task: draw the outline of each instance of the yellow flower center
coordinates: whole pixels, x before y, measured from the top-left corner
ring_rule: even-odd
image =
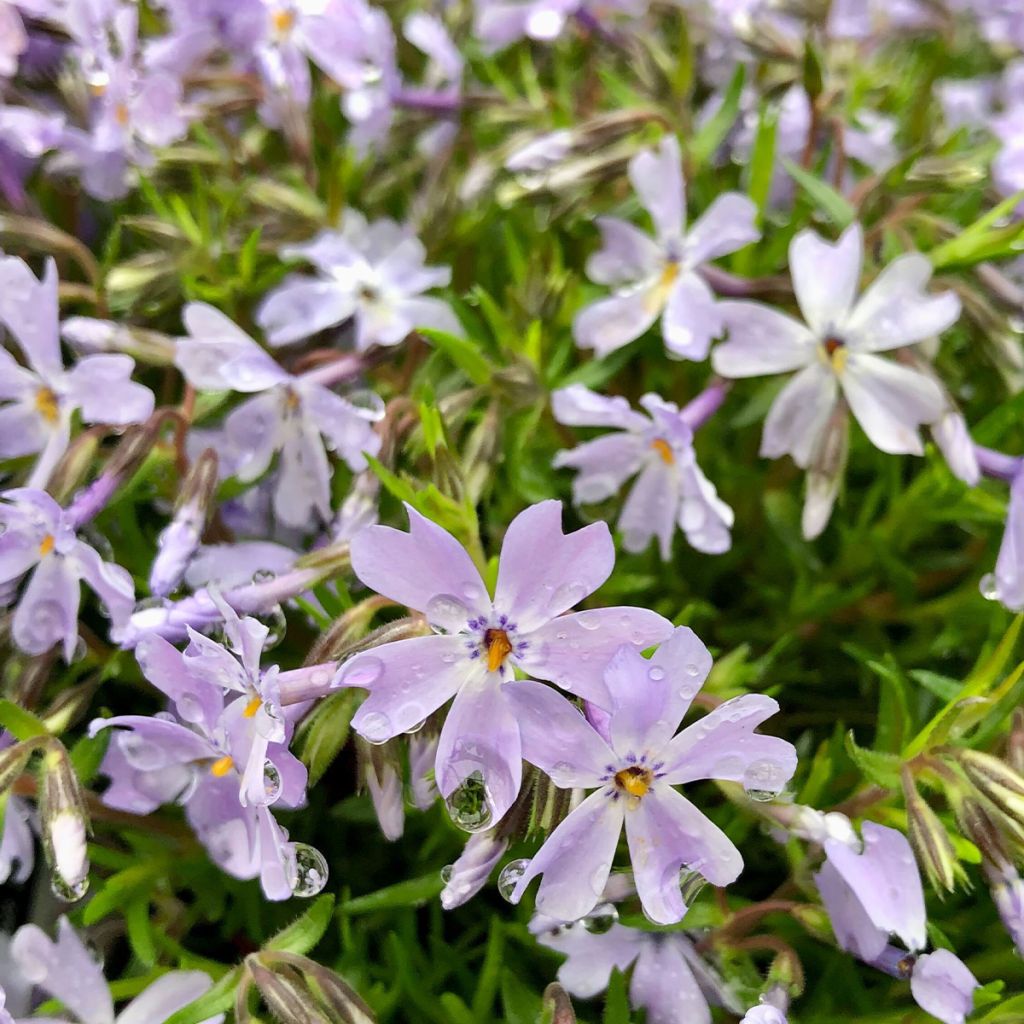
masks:
[[[224,777],[231,771],[234,766],[233,758],[230,756],[225,756],[212,763],[210,770],[212,775],[218,778]]]
[[[128,125],[130,116],[128,107],[125,103],[120,103],[115,108],[114,113],[115,119],[120,126],[124,127]]]
[[[659,453],[661,458],[666,464],[670,465],[674,464],[675,460],[674,452],[668,442],[661,438],[656,438],[651,443],[651,448]]]
[[[615,784],[621,790],[633,797],[640,798],[646,795],[649,790],[653,780],[653,772],[648,769],[634,765],[617,772],[614,777]]]
[[[484,637],[487,650],[487,660],[488,670],[493,672],[501,668],[505,659],[512,651],[512,647],[505,629],[487,629]]]
[[[830,336],[822,344],[822,350],[825,360],[837,374],[841,373],[845,368],[849,353],[845,343],[841,340]]]
[[[54,391],[47,387],[42,387],[37,392],[35,398],[35,408],[43,418],[52,424],[58,420],[59,412],[58,398]]]
[[[250,718],[254,717],[262,706],[262,701],[260,697],[253,697],[246,706],[243,713],[245,718]]]
[[[663,307],[674,284],[680,273],[680,264],[675,261],[670,261],[665,265],[657,282],[648,294],[647,301],[648,310],[653,312],[659,310]]]
[[[46,534],[39,545],[39,553],[41,557],[47,556],[54,548],[55,544],[55,540],[54,536],[50,534]]]
[[[295,12],[288,10],[278,10],[273,13],[271,17],[273,28],[277,34],[282,35],[289,33],[294,26],[296,19]]]

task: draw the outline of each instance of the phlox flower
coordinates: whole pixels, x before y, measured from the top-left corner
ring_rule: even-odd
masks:
[[[982,579],[981,588],[985,596],[996,599],[1013,611],[1024,610],[1024,460],[1008,460],[1016,463],[1016,469],[1010,480],[1010,490],[1004,531],[996,561],[994,573],[988,574]]]
[[[725,301],[717,304],[728,330],[728,340],[716,347],[712,359],[715,371],[727,377],[746,377],[797,371],[773,402],[764,426],[760,453],[772,459],[788,453],[800,467],[823,474],[845,459],[845,428],[847,407],[875,446],[888,453],[923,455],[919,426],[937,423],[949,410],[949,400],[933,376],[878,355],[940,335],[958,319],[960,300],[951,291],[931,296],[923,290],[932,273],[928,259],[914,252],[893,260],[857,300],[863,250],[861,225],[853,224],[834,245],[805,229],[790,244],[789,259],[796,299],[805,319],[803,323],[771,307],[748,301]],[[805,520],[805,533],[811,537],[825,527],[835,494],[834,488],[820,500],[824,508]]]
[[[744,247],[760,238],[755,222],[756,209],[750,198],[734,192],[721,194],[690,227],[686,227],[686,206],[679,145],[674,136],[666,136],[656,150],[643,150],[629,161],[629,178],[643,207],[650,213],[655,229],[654,239],[623,219],[601,216],[595,220],[602,233],[602,248],[587,261],[587,276],[596,283],[612,287],[613,295],[590,304],[577,314],[572,330],[577,344],[602,357],[643,335],[658,319],[669,355],[701,361],[707,356],[712,339],[722,334],[723,322],[713,294],[697,271],[701,264]]]
[[[586,25],[613,12],[635,17],[642,15],[648,8],[647,0],[551,0],[475,0],[474,33],[484,46],[491,51],[503,48],[522,38],[527,38],[540,42],[549,42],[561,35],[569,19],[576,15]]]
[[[129,356],[112,354],[84,356],[69,370],[64,369],[60,345],[57,271],[53,259],[48,259],[42,280],[37,280],[26,263],[18,258],[0,256],[0,322],[20,348],[27,365],[20,365],[9,352],[0,347],[0,456],[1,459],[39,454],[28,481],[28,487],[43,487],[68,445],[73,414],[78,411],[85,422],[127,425],[147,420],[154,408],[154,398],[149,389],[130,380],[135,363]]]
[[[287,526],[306,527],[316,516],[325,521],[331,519],[329,449],[337,453],[354,472],[367,468],[365,453],[377,454],[381,442],[372,425],[383,417],[383,402],[373,394],[361,405],[342,397],[318,382],[323,370],[296,376],[288,373],[250,337],[216,309],[203,303],[190,303],[182,314],[190,337],[178,339],[175,363],[190,383],[199,390],[231,390],[255,395],[229,413],[223,425],[227,451],[221,451],[221,461],[239,480],[249,483],[266,474],[276,454],[281,456],[273,497],[274,514]]]
[[[0,0],[0,78],[11,77],[16,73],[20,57],[28,45],[28,38],[23,21],[16,5],[6,0]]]
[[[77,536],[76,525],[62,508],[45,492],[26,487],[0,492],[0,584],[14,584],[28,576],[13,616],[12,635],[16,645],[28,654],[43,654],[59,642],[65,661],[71,661],[77,643],[80,583],[84,582],[96,593],[115,627],[126,622],[134,607],[134,585],[130,574],[120,566],[103,560],[96,550]]]
[[[523,758],[545,771],[557,787],[596,790],[554,830],[520,877],[510,898],[518,903],[532,878],[544,875],[535,900],[539,913],[571,922],[589,913],[603,894],[621,832],[625,828],[637,890],[646,915],[658,924],[680,921],[687,910],[680,891],[680,868],[697,872],[714,885],[725,886],[736,879],[744,866],[739,852],[722,831],[673,787],[706,778],[741,782],[751,792],[778,794],[796,769],[795,748],[783,739],[754,733],[755,728],[778,710],[778,704],[766,695],[750,694],[731,699],[677,735],[676,730],[711,667],[711,656],[692,630],[680,626],[648,662],[632,646],[619,647],[603,673],[609,697],[607,727],[599,732],[563,695],[532,681],[510,682],[503,688],[520,724]]]
[[[429,327],[460,335],[462,330],[448,303],[422,293],[448,285],[451,275],[450,268],[426,266],[424,245],[406,228],[387,218],[368,223],[358,211],[348,210],[341,230],[324,230],[310,242],[281,249],[283,258],[304,260],[315,266],[319,276],[293,275],[269,294],[257,313],[257,320],[272,346],[287,345],[354,318],[354,347],[361,352],[375,345],[388,346],[399,344],[415,327]]]
[[[949,950],[941,949],[919,956],[927,941],[925,904],[922,884],[910,844],[901,832],[870,822],[864,822],[861,831],[864,849],[858,850],[854,842],[833,838],[824,840],[826,860],[815,878],[840,947],[868,963],[895,976],[910,979],[912,995],[920,1007],[946,1024],[962,1024],[973,1005],[972,991],[979,986],[971,971]],[[906,946],[906,952],[888,944],[891,935],[897,935]]]
[[[32,827],[32,813],[26,801],[10,792],[7,797],[0,838],[0,884],[10,881],[22,885],[32,874],[35,861],[35,843]],[[0,734],[0,750],[10,746],[14,741],[12,736],[5,731]]]
[[[672,625],[655,612],[626,606],[565,614],[608,579],[614,563],[614,547],[606,524],[597,523],[566,535],[561,530],[561,503],[547,500],[523,511],[508,526],[502,547],[495,590],[492,598],[471,558],[454,537],[407,506],[411,532],[370,525],[351,540],[353,572],[371,589],[424,615],[439,635],[404,639],[375,647],[341,664],[336,685],[364,687],[370,694],[353,717],[352,726],[369,742],[380,743],[413,729],[453,697],[437,746],[434,778],[456,821],[469,831],[481,831],[504,816],[519,791],[522,763],[517,712],[500,686],[519,670],[532,677],[547,680],[606,707],[611,699],[601,673],[611,654],[624,642],[641,649],[668,637]],[[470,790],[479,799],[472,812],[465,807]]]
[[[208,991],[214,982],[202,971],[172,971],[162,975],[147,987],[116,1015],[112,996],[100,965],[63,915],[57,921],[57,940],[53,940],[36,924],[27,924],[18,929],[11,941],[10,954],[27,981],[61,1002],[75,1019],[83,1024],[160,1024]],[[0,1023],[19,1024],[3,1008],[4,998],[0,989]],[[31,1017],[42,1024],[62,1024],[67,1018]],[[221,1024],[225,1015],[218,1014],[205,1020],[202,1024]]]
[[[637,478],[620,514],[618,526],[623,535],[623,547],[630,552],[642,552],[653,538],[657,538],[662,559],[669,560],[675,527],[681,528],[690,544],[702,552],[716,554],[728,550],[734,515],[699,468],[693,446],[694,423],[685,410],[651,392],[639,400],[647,415],[631,409],[625,398],[601,396],[578,383],[552,393],[552,408],[556,421],[567,425],[613,427],[615,432],[556,454],[553,465],[577,470],[572,494],[576,505],[600,501],[614,494],[631,476]]]

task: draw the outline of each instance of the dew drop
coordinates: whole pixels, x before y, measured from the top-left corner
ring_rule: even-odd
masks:
[[[383,662],[378,658],[371,655],[359,655],[342,667],[340,681],[344,685],[368,688],[382,676],[384,667]]]
[[[689,663],[685,665],[684,670],[686,674],[692,677],[698,676],[700,672],[700,666],[695,663]]]
[[[589,588],[580,581],[573,581],[561,585],[553,593],[548,606],[555,615],[574,606],[588,594]]]
[[[664,680],[666,674],[664,669],[659,666],[651,666],[648,671],[648,676],[651,681],[658,682]]]
[[[604,619],[600,612],[596,611],[585,611],[580,613],[576,616],[576,620],[582,628],[592,631],[600,628]]]
[[[490,797],[481,770],[474,770],[445,800],[451,820],[464,831],[475,833],[485,830],[489,825],[493,817],[493,811]]]
[[[372,744],[379,745],[391,738],[392,733],[391,722],[388,716],[379,712],[370,712],[361,718],[356,728],[362,737]]]
[[[706,878],[699,871],[683,870],[679,878],[679,888],[685,906],[690,907],[707,884]]]
[[[263,651],[269,651],[278,645],[284,638],[287,626],[285,615],[280,605],[275,605],[269,611],[262,613],[256,617],[268,628],[268,633],[263,645]]]
[[[433,597],[428,601],[425,611],[428,623],[435,632],[442,633],[455,633],[464,629],[470,617],[468,607],[458,598],[449,594],[440,594]]]
[[[269,759],[264,762],[263,769],[263,780],[265,797],[268,803],[272,803],[278,799],[281,793],[282,785],[280,774],[276,766]]]
[[[443,867],[440,872],[441,880],[447,885],[450,883],[454,874],[454,864],[448,864]]]
[[[501,870],[498,878],[497,885],[499,892],[504,899],[511,902],[515,888],[525,873],[530,863],[529,859],[518,859],[510,862]]]
[[[316,848],[304,843],[295,843],[293,848],[295,861],[295,872],[291,880],[292,895],[303,898],[313,897],[320,893],[326,885],[329,873],[325,858]]]
[[[600,935],[608,933],[618,921],[619,917],[618,912],[614,905],[610,903],[605,903],[597,906],[591,913],[584,917],[582,923],[585,930],[590,933]]]
[[[778,762],[767,759],[761,759],[751,763],[747,768],[742,779],[742,783],[748,797],[758,802],[767,802],[775,799],[784,787],[786,780],[784,769]]]
[[[83,876],[80,880],[73,884],[69,883],[57,874],[53,873],[50,880],[52,893],[61,901],[71,903],[78,901],[85,895],[89,887],[89,880],[88,875]]]
[[[979,582],[979,589],[983,597],[987,600],[998,600],[999,596],[999,589],[998,582],[994,573],[988,573],[983,576]]]
[[[558,761],[548,772],[549,777],[556,787],[567,788],[571,787],[576,776],[576,769],[572,764],[566,761]]]

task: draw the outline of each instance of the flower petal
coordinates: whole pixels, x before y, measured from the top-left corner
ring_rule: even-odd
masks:
[[[662,302],[655,288],[642,287],[599,300],[583,308],[575,317],[572,328],[575,341],[578,347],[593,350],[597,358],[602,358],[640,337],[654,324],[662,310]]]
[[[1011,610],[1024,609],[1024,473],[1018,472],[1011,485],[1006,523],[996,562],[995,573],[998,599]]]
[[[601,395],[582,384],[577,383],[554,391],[551,395],[551,404],[554,417],[560,423],[573,426],[610,427],[625,430],[643,430],[650,426],[650,420],[641,413],[633,410],[625,397]]]
[[[27,264],[17,257],[0,257],[0,322],[6,327],[17,342],[31,367],[47,381],[52,381],[63,372],[59,332],[58,278],[55,260],[47,258],[42,279],[37,279]]]
[[[37,453],[43,449],[49,434],[47,421],[33,405],[22,403],[14,403],[0,408],[0,459],[16,458]]]
[[[142,422],[152,414],[155,402],[153,393],[146,387],[131,380],[135,364],[129,356],[117,354],[100,354],[83,357],[67,375],[66,380],[69,394],[81,410],[83,420],[90,423],[105,423],[123,425]]]
[[[134,582],[130,573],[116,563],[103,561],[96,550],[83,542],[78,541],[67,558],[68,565],[90,588],[101,601],[114,628],[118,628],[127,622],[135,607]]]
[[[869,963],[877,959],[887,946],[888,933],[874,924],[855,893],[830,861],[826,861],[814,877],[830,920],[837,942],[841,948]]]
[[[117,1018],[117,1024],[162,1024],[173,1014],[198,998],[212,987],[212,979],[202,971],[172,971],[157,979],[123,1009]]]
[[[701,361],[707,357],[713,339],[721,335],[724,329],[724,323],[714,295],[704,280],[695,273],[683,273],[677,279],[669,294],[662,321],[662,333],[667,350],[675,357]]]
[[[173,702],[177,713],[183,720],[200,726],[208,734],[212,734],[224,704],[221,688],[192,673],[183,654],[162,637],[152,634],[143,637],[136,646],[134,653],[144,677]]]
[[[659,456],[650,457],[635,482],[624,504],[617,524],[622,536],[622,546],[628,553],[644,552],[653,536],[657,538],[662,559],[667,562],[671,556],[672,541],[679,509],[680,493],[680,480],[677,468],[673,465],[667,465]]]
[[[644,945],[638,958],[630,985],[630,1003],[645,1010],[648,1024],[710,1024],[711,1016],[710,1007],[690,966],[680,949],[680,942],[688,941],[682,935],[670,935],[660,942],[649,942]]]
[[[798,304],[808,325],[820,341],[824,340],[830,331],[836,331],[841,335],[850,313],[858,287],[863,251],[863,236],[859,223],[853,223],[835,244],[830,243],[809,229],[799,232],[792,240],[789,251],[789,260],[794,289]]]
[[[294,343],[347,320],[356,310],[355,298],[349,288],[336,282],[294,275],[269,294],[257,311],[256,320],[271,345],[280,346]]]
[[[596,217],[595,222],[601,232],[601,248],[587,259],[586,272],[589,279],[603,285],[617,287],[645,279],[657,273],[664,260],[664,251],[648,235],[630,223],[615,217]]]
[[[789,453],[798,466],[806,468],[812,460],[835,408],[838,395],[838,386],[834,372],[820,362],[816,361],[807,366],[793,377],[776,397],[765,420],[760,451],[761,456],[773,458]]]
[[[664,135],[656,149],[642,150],[629,161],[628,170],[629,178],[641,202],[651,215],[659,241],[676,240],[681,236],[685,222],[685,199],[680,150],[678,141],[674,135]]]
[[[712,364],[715,372],[727,377],[736,378],[788,372],[799,369],[815,361],[817,341],[805,325],[791,317],[765,305],[748,301],[721,301],[716,306],[728,331],[728,338],[716,347],[712,355]]]
[[[79,579],[63,557],[52,553],[43,559],[32,574],[19,602],[13,618],[12,635],[18,647],[27,654],[44,654],[58,643],[62,643],[64,660],[71,663],[78,637],[77,627],[80,596]]]
[[[760,239],[760,232],[756,225],[757,207],[749,197],[736,192],[728,192],[719,195],[699,218],[691,225],[686,234],[685,247],[687,264],[693,266],[735,251]]]
[[[645,946],[644,935],[638,930],[615,923],[607,933],[590,933],[585,927],[578,925],[568,928],[557,927],[535,933],[540,944],[566,955],[567,959],[559,968],[557,978],[569,994],[582,999],[589,999],[603,992],[616,968],[624,973]],[[532,931],[537,919],[530,923]]]
[[[730,531],[734,521],[734,513],[730,506],[718,497],[716,489],[695,462],[681,470],[680,477],[682,497],[680,505],[678,522],[691,546],[706,554],[719,554],[729,550],[731,543]]]
[[[931,953],[920,956],[914,964],[910,982],[912,996],[921,1008],[945,1024],[964,1024],[966,1016],[972,1012],[974,1005],[973,992],[981,986],[974,975],[956,955],[947,949],[937,949]]]
[[[628,479],[637,472],[649,453],[645,440],[635,433],[619,431],[582,444],[573,449],[557,453],[551,464],[556,468],[569,468],[577,470],[577,475],[573,482],[573,500],[576,505],[586,504],[600,501],[615,494]]]
[[[373,430],[373,424],[384,418],[384,403],[377,395],[370,395],[366,405],[357,405],[321,386],[304,383],[300,387],[304,407],[331,449],[356,473],[366,468],[365,453],[376,456],[381,448],[381,437]]]

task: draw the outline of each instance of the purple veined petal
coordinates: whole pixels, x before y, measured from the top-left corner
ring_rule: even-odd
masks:
[[[221,644],[186,625],[189,644],[182,656],[182,662],[189,674],[207,686],[244,694],[249,692],[252,680],[250,676],[236,657]]]
[[[406,505],[410,528],[408,533],[380,525],[368,526],[351,540],[351,558],[353,570],[362,583],[370,589],[414,610],[428,612],[433,598],[453,599],[466,607],[466,622],[475,617],[490,615],[490,601],[481,577],[467,552],[451,534]]]
[[[283,425],[283,441],[280,452],[279,470],[273,493],[274,514],[284,526],[305,530],[318,521],[328,523],[332,516],[330,489],[331,469],[321,435],[316,425],[304,414],[300,422],[286,420]]]
[[[924,896],[921,881],[911,848],[906,838],[896,830],[866,820],[861,829],[864,847],[860,854],[844,843],[834,839],[827,839],[824,846],[829,862],[853,892],[873,924],[887,934],[896,934],[912,952],[924,948],[926,941]]]
[[[728,332],[727,339],[716,347],[711,355],[714,371],[726,377],[737,378],[789,372],[817,362],[817,340],[804,324],[766,305],[747,301],[720,301],[716,307]]]
[[[652,677],[650,663],[633,646],[623,645],[613,653],[604,670],[604,679],[611,699],[609,729],[612,745],[617,755],[611,762],[616,763],[631,754],[636,758],[649,754],[658,755],[659,748],[650,746],[650,735],[665,714],[670,703],[671,695],[663,670],[657,669]]]
[[[667,783],[678,784],[707,779],[724,780],[743,783],[749,791],[762,791],[778,794],[793,776],[797,763],[796,749],[788,742],[776,737],[754,733],[755,728],[780,709],[775,699],[759,694],[745,694],[726,701],[697,722],[683,730],[661,752],[660,757],[665,763],[664,771]]]
[[[46,381],[54,380],[63,373],[59,334],[58,278],[55,261],[48,257],[42,279],[37,280],[26,262],[14,257],[0,257],[0,321],[14,337],[31,367]]]
[[[611,701],[604,679],[604,668],[620,645],[631,644],[640,651],[666,639],[672,634],[672,625],[667,619],[650,610],[626,606],[594,609],[558,616],[526,635],[527,649],[516,656],[516,664],[534,678],[550,682],[606,709]]]
[[[174,721],[141,715],[124,715],[106,719],[94,719],[90,724],[90,734],[95,735],[107,728],[131,730],[132,738],[128,743],[125,736],[120,737],[121,750],[128,762],[137,770],[146,772],[161,770],[175,764],[201,763],[219,760],[223,753],[207,739],[186,726]]]
[[[599,300],[583,308],[575,317],[572,328],[575,341],[578,347],[593,350],[597,358],[602,358],[640,337],[653,325],[662,311],[663,299],[656,286],[639,286],[633,289]]]
[[[603,396],[580,383],[552,391],[551,400],[552,413],[559,423],[572,426],[610,427],[625,430],[644,430],[651,425],[648,417],[632,409],[627,399],[622,396]]]
[[[648,1024],[710,1024],[711,1014],[709,1004],[688,962],[680,950],[679,937],[672,935],[660,942],[650,941],[644,944],[637,960],[630,986],[630,1002],[632,1006],[645,1009]]]
[[[60,1000],[83,1024],[114,1024],[114,1008],[109,989],[100,966],[92,957],[65,916],[61,916],[57,923],[57,941],[53,941],[35,924],[24,925],[14,934],[11,945],[11,955],[27,979],[53,997]]]
[[[841,328],[841,337],[853,350],[867,352],[880,352],[922,341],[942,333],[958,319],[961,306],[959,298],[952,291],[931,296],[924,290],[932,274],[932,265],[926,257],[918,253],[908,253],[896,259],[886,267],[864,293]]]
[[[566,955],[567,959],[559,968],[557,978],[570,995],[583,999],[592,998],[606,989],[612,973],[616,968],[624,973],[645,946],[644,935],[637,930],[616,924],[605,934],[593,934],[580,925],[567,928],[557,927],[535,934],[539,943]],[[536,922],[536,917],[530,926],[532,931]]]
[[[593,503],[614,495],[640,468],[649,454],[647,443],[641,435],[632,432],[620,431],[579,445],[575,449],[557,452],[552,462],[553,468],[570,468],[578,471],[573,483],[573,503],[577,505]]]
[[[808,229],[799,232],[790,243],[789,259],[794,288],[798,304],[806,322],[819,340],[824,340],[832,330],[841,333],[849,317],[858,288],[863,251],[863,235],[859,223],[855,223],[846,229],[834,245]]]
[[[523,758],[549,775],[556,786],[563,788],[597,788],[608,775],[608,767],[617,763],[618,758],[575,706],[550,687],[530,680],[504,683],[503,691],[519,724]]]
[[[37,453],[44,448],[49,434],[46,421],[40,412],[32,405],[20,402],[0,407],[0,459],[16,458]]]
[[[730,253],[759,240],[760,232],[756,224],[757,207],[749,197],[736,192],[728,192],[718,196],[701,216],[691,225],[686,234],[685,249],[687,264],[692,267]]]
[[[134,653],[144,677],[173,702],[177,713],[183,720],[198,725],[208,736],[212,734],[224,704],[221,688],[192,673],[181,652],[163,638],[154,634],[143,637],[136,646]]]
[[[208,975],[200,971],[172,971],[160,977],[125,1007],[117,1017],[117,1024],[162,1024],[173,1014],[198,998],[211,988],[213,981]],[[224,1015],[219,1015],[213,1020],[222,1021]]]
[[[951,471],[956,477],[969,486],[976,486],[981,478],[976,451],[964,415],[954,408],[949,408],[941,418],[931,425],[932,437]]]
[[[366,405],[357,406],[324,387],[303,382],[299,387],[305,409],[331,449],[355,472],[361,472],[367,465],[364,452],[375,456],[380,450],[381,440],[372,425],[384,418],[384,403],[376,394],[371,394]]]
[[[671,558],[672,541],[679,512],[680,492],[679,472],[675,465],[667,464],[660,456],[651,455],[638,476],[623,506],[617,525],[622,535],[622,548],[631,553],[641,553],[647,548],[652,538],[657,538],[661,558],[666,562]]]
[[[843,393],[855,418],[874,445],[888,454],[923,455],[923,445],[919,432],[920,425],[933,423],[942,417],[947,407],[946,399],[939,385],[921,372],[874,355],[851,352],[839,377]]]
[[[131,102],[131,118],[133,127],[143,141],[150,145],[161,147],[169,145],[183,136],[187,129],[187,122],[182,112],[182,84],[180,78],[161,72],[151,72],[146,74],[139,90]]]
[[[586,270],[588,278],[596,283],[612,287],[619,287],[647,279],[660,272],[665,256],[663,249],[645,233],[630,223],[615,217],[596,217],[595,222],[601,232],[601,248],[587,259]]]
[[[68,410],[64,409],[60,411],[56,424],[48,424],[47,438],[26,483],[29,488],[42,488],[47,485],[54,469],[66,451],[69,443],[71,430],[71,417]]]
[[[134,738],[132,731],[115,730],[101,764],[100,773],[108,777],[109,784],[102,796],[102,802],[106,806],[140,815],[150,814],[163,804],[177,800],[193,786],[196,778],[194,766],[184,763],[170,764],[156,769],[146,770],[137,768],[134,763],[147,763],[145,746]]]
[[[285,437],[284,406],[285,396],[276,389],[260,394],[244,402],[229,413],[224,422],[224,435],[231,450],[228,457],[236,456],[235,476],[242,482],[249,483],[261,477],[268,469],[276,452],[283,446]]]
[[[220,311],[205,303],[191,302],[184,308],[183,319],[190,337],[177,339],[175,364],[190,383],[199,390],[232,390],[245,393],[264,391],[287,379],[288,375],[259,345]]]
[[[1024,473],[1018,472],[1011,485],[1006,523],[995,567],[995,576],[998,599],[1011,610],[1024,609]]]
[[[511,806],[519,792],[522,768],[520,732],[513,709],[491,674],[479,672],[472,675],[458,691],[446,717],[439,739],[435,763],[435,776],[440,794],[447,800],[453,820],[467,831],[476,832],[498,822]],[[481,782],[486,792],[486,809],[483,819],[475,814],[472,820],[461,820],[457,804],[457,792],[466,782]]]
[[[724,324],[714,296],[707,284],[696,273],[684,272],[678,277],[669,294],[662,320],[662,333],[667,350],[674,357],[700,361],[706,359],[713,339],[721,335],[724,329]]]
[[[113,627],[117,628],[127,622],[135,607],[134,583],[130,573],[116,563],[103,561],[95,549],[79,540],[67,557],[68,566],[85,582],[101,601],[111,621]]]
[[[368,689],[370,694],[353,716],[352,727],[371,743],[381,743],[417,726],[454,696],[475,675],[484,675],[484,669],[479,660],[470,660],[463,635],[417,637],[384,644],[350,658],[341,665],[334,685]]]
[[[974,1004],[973,993],[980,985],[974,975],[956,955],[947,949],[937,949],[931,953],[922,955],[915,962],[910,981],[911,992],[918,1006],[945,1024],[964,1024],[966,1016],[972,1012]]]
[[[527,866],[510,897],[513,903],[519,902],[533,878],[543,875],[535,902],[538,912],[561,921],[575,921],[592,911],[604,893],[623,823],[625,800],[614,799],[604,788],[590,795],[559,824]]]
[[[409,325],[411,329],[424,328],[439,330],[460,337],[464,336],[465,332],[460,322],[448,303],[441,299],[427,296],[414,296],[400,300],[395,307],[398,318]]]
[[[269,294],[257,311],[256,319],[271,345],[280,346],[294,343],[347,320],[356,310],[355,297],[349,288],[337,282],[321,280],[296,275],[289,278],[280,286]]]
[[[888,933],[871,920],[853,889],[849,886],[830,861],[826,861],[814,877],[840,947],[869,963],[875,961],[887,946]]]
[[[796,374],[776,396],[764,423],[760,453],[764,457],[775,458],[788,453],[800,468],[807,468],[819,447],[822,437],[835,408],[839,393],[839,385],[832,370],[819,361],[815,361]]]
[[[44,654],[57,643],[61,644],[65,663],[72,660],[78,637],[77,629],[80,588],[78,577],[66,559],[56,554],[50,554],[42,559],[32,574],[19,602],[13,618],[12,635],[17,646],[27,654]]]
[[[614,563],[614,545],[606,523],[594,523],[568,534],[562,532],[562,503],[555,500],[546,500],[530,506],[515,517],[506,531],[501,550],[494,605],[516,623],[519,631],[528,633],[573,607],[600,587],[610,576]]]
[[[142,422],[152,414],[155,403],[154,395],[147,387],[130,380],[135,364],[129,356],[117,354],[97,354],[83,357],[65,378],[69,398],[81,409],[83,421],[90,423],[104,423],[123,425]]]
[[[666,242],[679,239],[685,226],[685,192],[679,143],[674,135],[666,135],[661,140],[657,148],[640,151],[630,161],[628,167],[629,178],[642,204],[652,217],[659,241]]]
[[[682,469],[680,474],[681,496],[678,524],[692,547],[705,554],[720,554],[728,551],[731,545],[731,528],[734,522],[734,513],[730,506],[719,498],[715,487],[706,477],[698,465],[694,462]]]
[[[700,873],[713,885],[724,886],[734,881],[742,871],[743,861],[739,851],[721,830],[689,801],[661,780],[633,806],[627,807],[625,814],[625,827],[637,891],[646,915],[658,924],[670,924],[681,920],[686,911],[680,888],[680,872],[683,867]]]

